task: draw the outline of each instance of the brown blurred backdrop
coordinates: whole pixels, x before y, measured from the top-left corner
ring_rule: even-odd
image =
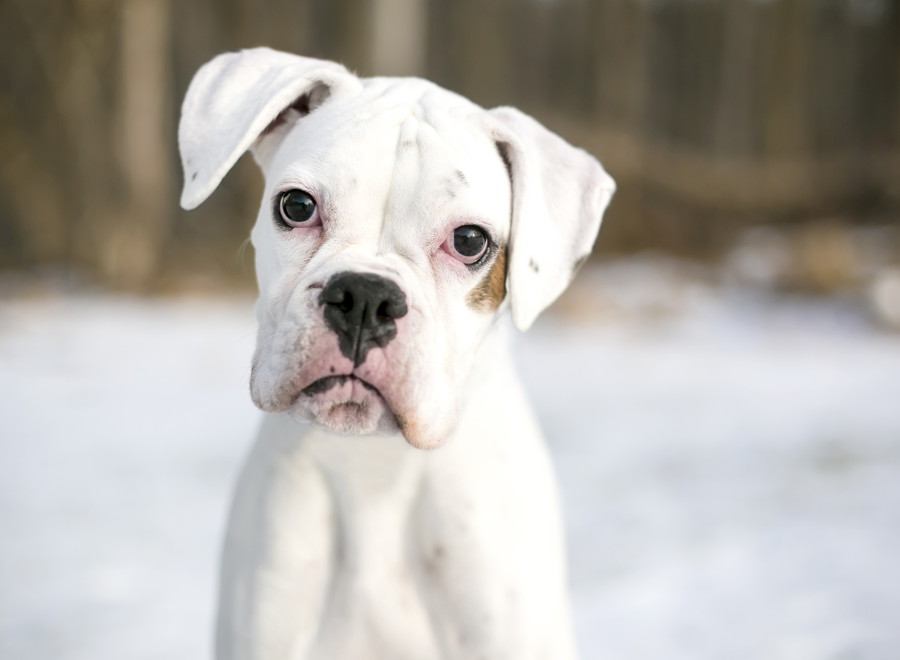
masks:
[[[598,156],[621,184],[598,242],[604,252],[632,252],[651,248],[716,261],[746,239],[748,228],[769,226],[762,243],[775,241],[790,254],[794,282],[812,288],[844,287],[884,264],[900,263],[897,216],[900,198],[900,5],[891,0],[272,0],[3,0],[0,4],[0,145],[0,269],[7,272],[59,272],[126,289],[159,290],[203,276],[231,286],[252,281],[250,259],[241,249],[255,215],[261,184],[252,162],[246,158],[207,204],[188,216],[177,208],[180,175],[175,140],[179,104],[194,70],[220,51],[262,45],[341,61],[360,74],[412,74],[427,77],[484,105],[515,104]]]

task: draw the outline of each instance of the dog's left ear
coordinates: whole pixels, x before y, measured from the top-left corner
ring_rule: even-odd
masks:
[[[615,190],[615,183],[596,159],[583,150],[574,147],[527,115],[513,108],[501,107],[489,111],[494,123],[491,131],[510,172],[512,187],[512,216],[508,281],[513,319],[519,330],[527,330],[539,314],[557,298],[569,284],[578,268],[591,252],[604,212]]]
[[[178,138],[185,180],[181,201],[182,207],[189,210],[198,206],[211,194],[238,159],[268,129],[277,125],[283,114],[293,108],[299,116],[308,113],[321,103],[340,94],[356,93],[362,86],[358,78],[334,62],[298,56],[265,48],[255,48],[218,55],[200,68],[191,81],[182,107]]]

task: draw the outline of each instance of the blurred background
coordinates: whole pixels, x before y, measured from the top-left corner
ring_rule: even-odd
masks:
[[[207,203],[189,215],[177,208],[181,176],[175,139],[179,105],[193,72],[218,52],[260,45],[341,61],[361,75],[419,75],[489,106],[512,103],[598,156],[619,184],[592,261],[563,299],[516,346],[520,367],[552,446],[565,498],[576,622],[584,658],[895,659],[900,645],[900,249],[900,5],[887,0],[1,0],[0,13],[0,658],[121,658],[200,657],[208,653],[217,550],[230,484],[258,420],[245,390],[254,331],[252,250],[244,244],[257,210],[262,179],[246,157]]]

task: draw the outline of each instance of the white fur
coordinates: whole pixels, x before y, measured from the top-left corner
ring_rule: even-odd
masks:
[[[243,151],[251,147],[266,179],[263,201],[253,232],[259,287],[259,333],[250,388],[256,404],[269,412],[240,479],[233,505],[222,567],[216,654],[220,660],[403,659],[564,660],[575,656],[567,602],[558,500],[550,462],[509,360],[502,314],[509,303],[516,324],[523,329],[569,284],[577,260],[589,252],[615,185],[599,164],[515,109],[486,110],[423,79],[357,78],[338,65],[260,48],[219,56],[201,68],[187,92],[178,133],[186,181],[181,204],[190,209],[205,200]],[[397,338],[356,367],[339,353],[336,339],[323,320],[318,295],[329,276],[348,270],[383,275],[405,292],[410,312],[398,321]],[[509,252],[508,295],[498,310],[475,306],[468,298],[489,271],[489,264],[474,272],[455,261],[440,247],[456,224],[481,224]],[[272,211],[280,191],[299,187],[313,194],[325,219],[321,229],[278,230]],[[377,387],[379,396],[360,386],[319,399],[300,392],[328,373],[351,374]],[[311,99],[307,116],[286,108],[305,93]]]

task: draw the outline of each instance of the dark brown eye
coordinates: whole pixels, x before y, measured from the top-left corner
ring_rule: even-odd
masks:
[[[281,221],[289,227],[309,227],[319,224],[316,202],[310,194],[300,189],[293,189],[281,193],[278,204],[278,208]]]
[[[464,225],[454,229],[444,245],[445,249],[450,255],[467,264],[472,264],[478,261],[488,249],[489,243],[487,232],[483,229],[475,225]]]

